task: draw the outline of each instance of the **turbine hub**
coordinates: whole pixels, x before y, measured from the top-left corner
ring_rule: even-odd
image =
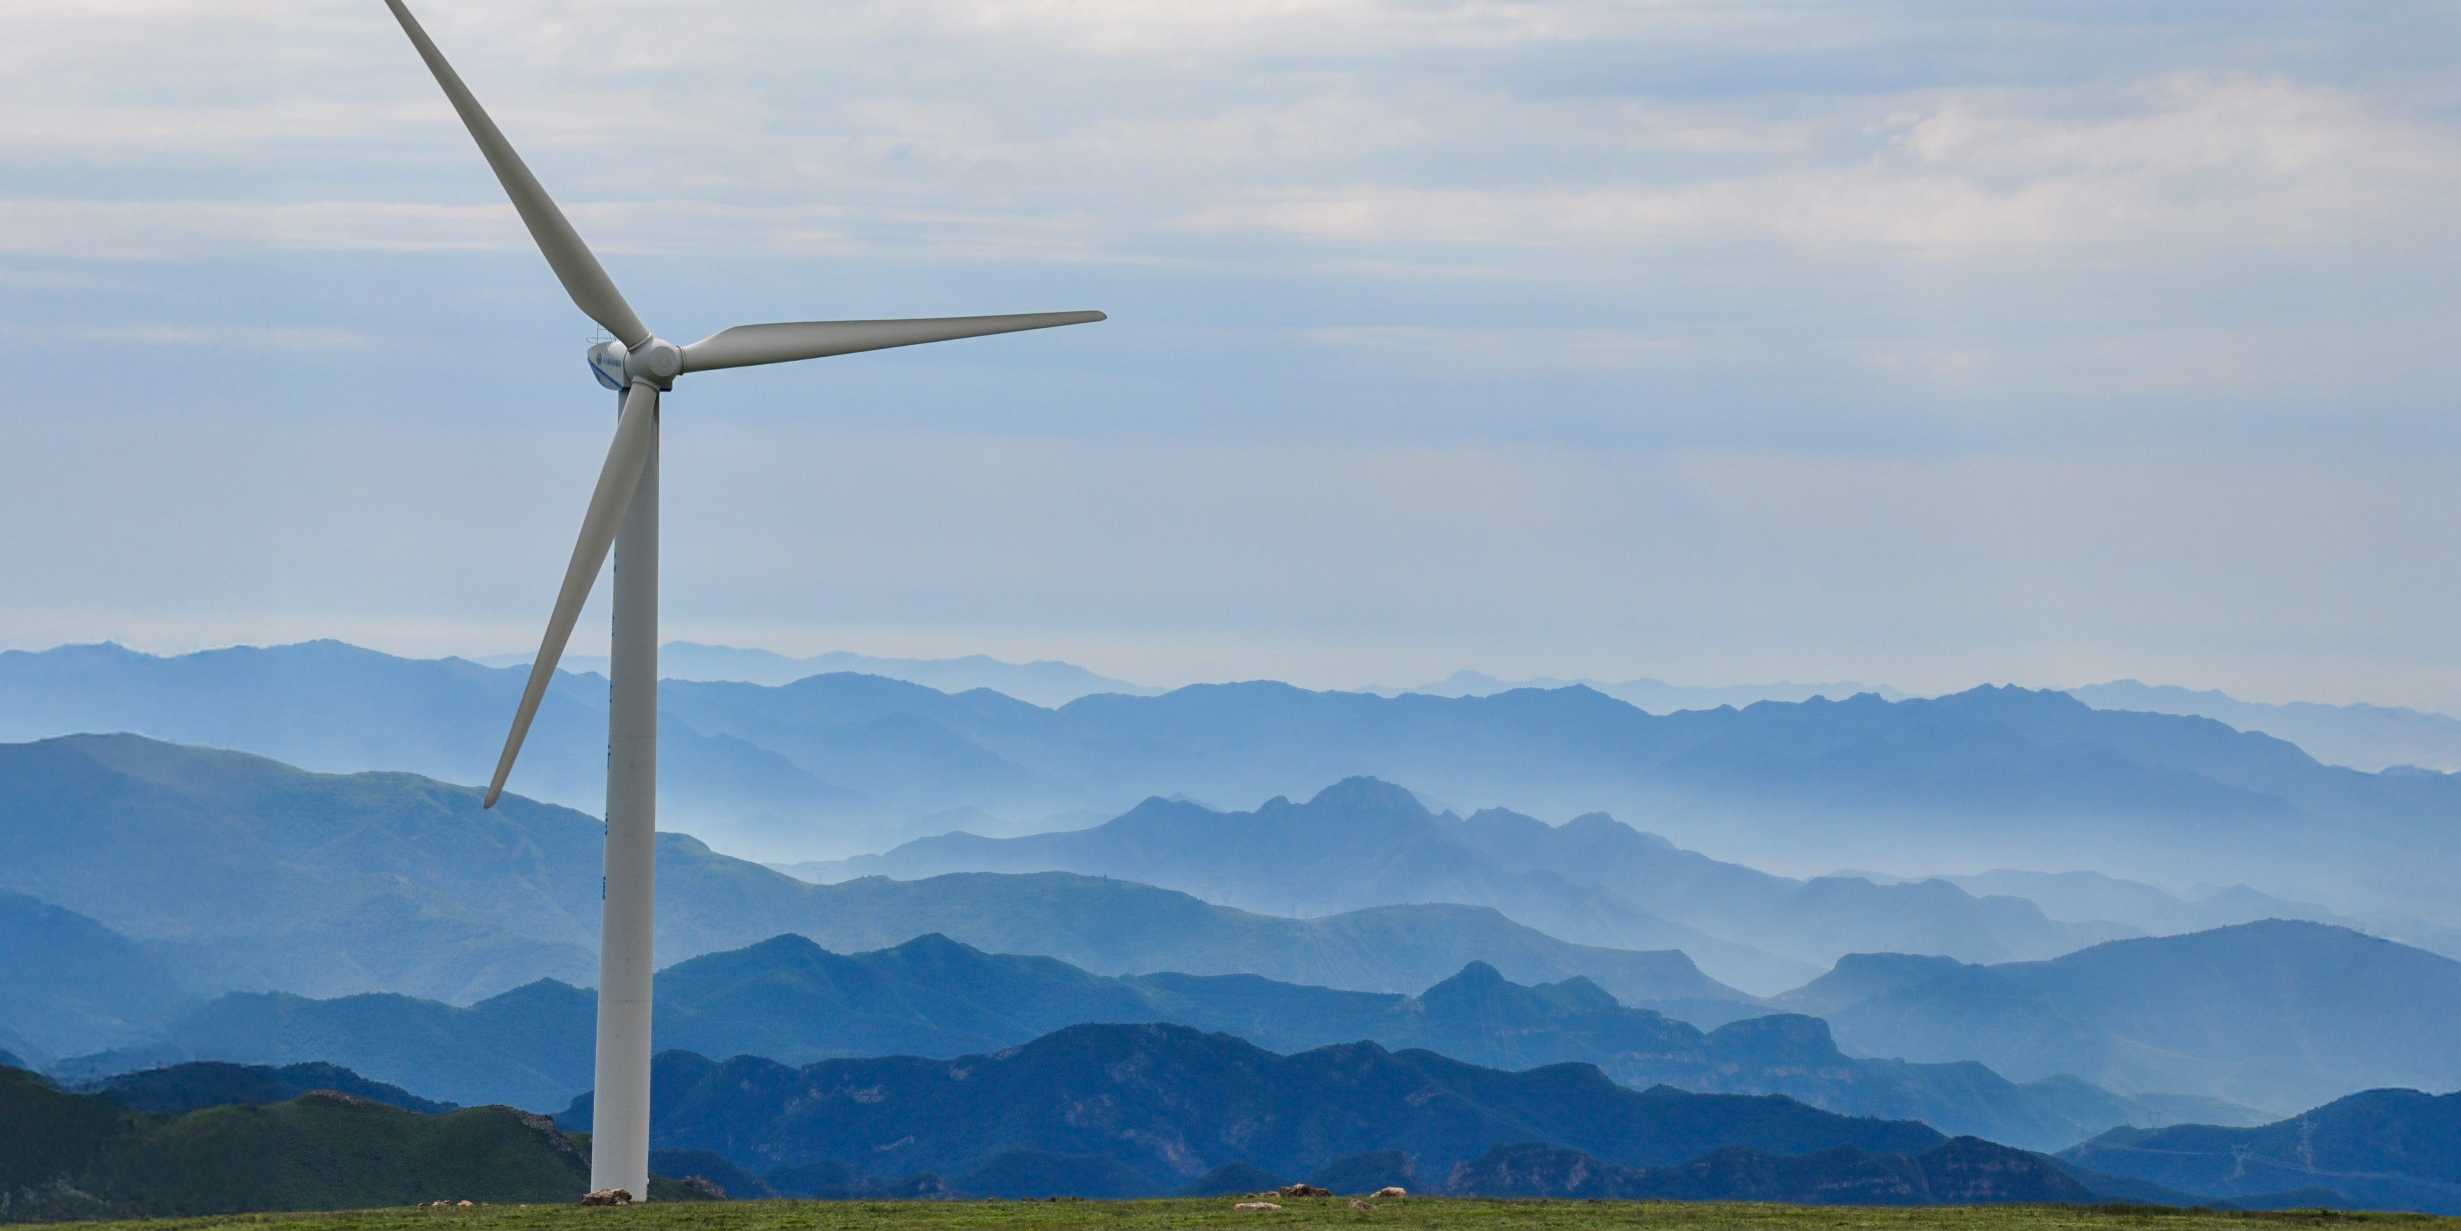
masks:
[[[628,348],[619,341],[600,342],[589,349],[589,361],[593,376],[604,386],[620,393],[636,382],[648,382],[662,391],[671,391],[673,381],[682,369],[682,349],[654,335],[637,348]]]

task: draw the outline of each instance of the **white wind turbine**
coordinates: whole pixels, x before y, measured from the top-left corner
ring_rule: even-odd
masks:
[[[616,553],[602,920],[591,1174],[593,1188],[620,1188],[647,1198],[655,819],[659,405],[679,375],[722,368],[779,363],[878,349],[1103,320],[1099,311],[914,319],[738,325],[681,348],[653,334],[640,320],[582,240],[400,0],[385,1],[472,135],[532,237],[575,304],[616,338],[590,348],[589,361],[599,382],[619,393],[617,425],[557,598],[484,802],[495,805],[588,594],[611,549]]]

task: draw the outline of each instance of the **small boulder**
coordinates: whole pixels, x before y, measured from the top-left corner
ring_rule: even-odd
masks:
[[[1284,1186],[1278,1190],[1278,1195],[1288,1198],[1329,1197],[1333,1195],[1328,1189],[1302,1182]]]
[[[1239,1202],[1234,1205],[1235,1211],[1250,1212],[1275,1212],[1281,1210],[1281,1206],[1275,1202],[1258,1200]]]
[[[582,1198],[581,1204],[585,1206],[624,1206],[634,1203],[634,1197],[629,1191],[619,1188],[592,1190]]]
[[[1408,1195],[1406,1189],[1400,1186],[1386,1186],[1372,1195],[1377,1199],[1404,1199]]]
[[[1371,1211],[1375,1208],[1368,1200],[1354,1198],[1349,1201],[1349,1207],[1354,1211],[1363,1213]]]

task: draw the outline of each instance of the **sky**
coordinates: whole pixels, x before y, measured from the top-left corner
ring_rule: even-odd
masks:
[[[1919,690],[2134,676],[2269,699],[2370,700],[2461,710],[2461,433],[2454,358],[2461,340],[2461,9],[2449,3],[1549,3],[1311,0],[1213,4],[735,0],[421,0],[426,25],[655,330],[681,343],[741,322],[1104,308],[1106,324],[685,379],[664,406],[665,632],[794,652],[1061,657],[1144,683],[1272,676],[1319,687],[1414,683],[1454,670],[1701,682],[1854,678]],[[592,328],[560,292],[450,110],[378,0],[75,0],[0,6],[0,333],[12,386],[0,408],[0,647],[111,639],[160,651],[329,636],[411,654],[499,654],[535,644],[600,462],[613,406],[583,367]],[[603,593],[574,646],[603,646]]]

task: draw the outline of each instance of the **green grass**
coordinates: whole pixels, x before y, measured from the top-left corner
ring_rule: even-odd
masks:
[[[2282,1231],[2321,1226],[2353,1231],[2461,1231],[2461,1219],[2379,1214],[2186,1212],[2133,1207],[2053,1207],[1891,1208],[1551,1201],[1412,1200],[1379,1203],[1369,1212],[1353,1211],[1347,1198],[1281,1200],[1281,1213],[1238,1213],[1231,1197],[1151,1201],[808,1202],[774,1201],[714,1204],[656,1203],[625,1209],[511,1205],[448,1210],[415,1208],[56,1225],[160,1231],[204,1231],[209,1228],[261,1228],[265,1231],[437,1231],[446,1226],[469,1231],[876,1231],[987,1229],[1009,1231],[1073,1228],[1199,1228],[1381,1225],[1411,1228],[1577,1229],[1634,1226],[1666,1231]]]

